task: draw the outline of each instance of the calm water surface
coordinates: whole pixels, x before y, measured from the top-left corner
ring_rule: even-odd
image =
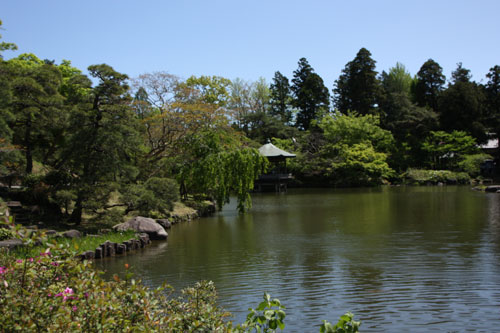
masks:
[[[317,332],[323,318],[333,322],[348,309],[361,321],[363,332],[394,331],[428,332],[433,331],[500,330],[500,195],[475,192],[466,187],[386,187],[377,189],[319,190],[291,190],[286,194],[258,194],[253,196],[253,208],[248,214],[238,215],[234,203],[215,216],[177,225],[170,229],[168,242],[158,242],[138,254],[102,261],[97,264],[111,273],[121,272],[125,262],[131,264],[137,274],[147,285],[158,286],[165,280],[178,289],[200,280],[214,280],[219,293],[221,305],[234,314],[235,323],[244,322],[248,307],[256,307],[265,291],[279,299],[287,307],[286,332]]]

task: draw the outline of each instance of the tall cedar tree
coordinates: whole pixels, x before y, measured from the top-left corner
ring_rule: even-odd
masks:
[[[484,142],[486,139],[486,130],[483,124],[483,106],[485,102],[485,97],[482,88],[476,82],[470,81],[470,70],[463,68],[460,62],[457,68],[452,74],[452,81],[446,90],[443,91],[439,100],[439,111],[441,126],[444,130],[450,132],[454,130],[464,131],[476,138],[478,142]]]
[[[333,89],[335,106],[341,113],[345,114],[349,111],[354,111],[361,115],[372,114],[378,114],[378,101],[380,93],[380,84],[375,70],[376,66],[376,62],[371,58],[371,54],[366,48],[361,48],[353,60],[347,63]]]
[[[274,76],[273,81],[270,86],[270,97],[271,95],[270,106],[271,104],[270,111],[271,115],[279,117],[282,122],[286,124],[290,123],[292,121],[291,100],[291,90],[288,78],[277,71]]]
[[[295,125],[300,129],[306,130],[310,129],[311,121],[320,119],[321,116],[328,111],[329,103],[329,94],[328,90],[324,85],[322,78],[318,74],[314,73],[313,69],[305,58],[301,58],[298,63],[298,69],[294,73],[293,84],[291,88],[294,95],[293,105],[298,109],[298,111]]]
[[[442,90],[446,79],[442,72],[442,68],[438,63],[431,59],[428,59],[421,67],[417,75],[417,81],[414,90],[415,100],[418,106],[431,108],[437,112],[439,96]]]

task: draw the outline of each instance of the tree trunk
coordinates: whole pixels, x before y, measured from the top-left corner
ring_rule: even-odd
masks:
[[[70,219],[70,221],[74,222],[78,225],[82,224],[81,223],[82,217],[82,210],[83,212],[82,204],[82,200],[83,202],[80,192],[76,201],[75,206],[72,212]]]

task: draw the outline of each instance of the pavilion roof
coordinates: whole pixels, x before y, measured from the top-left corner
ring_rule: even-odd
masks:
[[[259,148],[259,150],[260,154],[267,157],[280,157],[291,158],[296,157],[296,155],[285,151],[275,146],[271,143],[268,143]]]

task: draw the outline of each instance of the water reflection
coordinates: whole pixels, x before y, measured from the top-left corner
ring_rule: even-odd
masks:
[[[137,255],[103,261],[98,264],[112,272],[120,272],[125,262],[131,263],[138,275],[150,285],[155,286],[166,280],[178,289],[202,279],[214,280],[218,288],[222,304],[235,315],[235,322],[243,322],[248,306],[257,306],[265,290],[280,299],[287,307],[287,331],[309,331],[324,319],[335,321],[344,311],[351,310],[363,321],[363,331],[399,330],[416,332],[439,331],[489,330],[500,325],[500,196],[474,192],[462,187],[398,187],[394,188],[331,190],[291,190],[287,195],[263,194],[253,196],[254,206],[250,214],[238,215],[233,204],[216,216],[174,226],[169,233],[169,242],[156,244]]]

